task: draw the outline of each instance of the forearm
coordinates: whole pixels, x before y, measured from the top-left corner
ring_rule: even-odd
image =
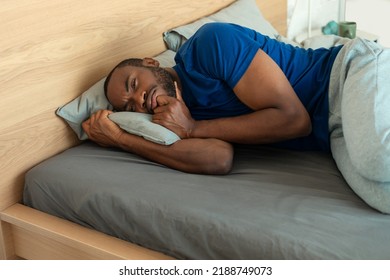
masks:
[[[201,121],[196,121],[193,129],[190,135],[197,138],[210,137],[215,138],[234,143],[249,144],[263,144],[272,143],[308,135],[311,130],[310,120],[308,116],[301,116],[294,113],[290,114],[275,108],[270,108],[235,117],[217,119]]]
[[[125,133],[117,141],[117,146],[124,150],[138,155],[145,158],[178,170],[191,173],[208,174],[225,174],[229,172],[232,166],[233,154],[233,149],[230,144],[220,140],[214,139],[186,139],[180,140],[169,146],[157,144],[146,140],[140,137]]]
[[[104,147],[117,147],[145,158],[184,172],[210,174],[225,174],[229,172],[232,166],[233,154],[233,148],[230,144],[221,140],[213,139],[186,139],[180,140],[169,146],[157,144],[135,135],[130,134],[120,128],[107,117],[112,111],[105,110],[101,110],[92,115],[89,119],[83,122],[82,126],[89,139]]]

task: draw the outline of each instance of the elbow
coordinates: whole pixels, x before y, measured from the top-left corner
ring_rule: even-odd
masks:
[[[228,174],[231,170],[233,165],[233,153],[224,153],[221,158],[218,162],[215,167],[214,174],[220,175],[224,175]]]
[[[309,135],[312,131],[312,125],[311,120],[309,115],[305,110],[305,114],[300,118],[298,126],[298,132],[300,137],[304,137]]]
[[[208,158],[209,162],[205,165],[206,169],[203,171],[207,174],[222,175],[226,175],[231,171],[233,164],[234,151],[232,145],[226,142],[216,140],[215,146],[212,150],[212,152]]]
[[[305,109],[301,109],[303,110],[296,110],[290,111],[286,118],[288,121],[290,129],[291,137],[292,138],[296,138],[308,136],[312,131],[312,125],[310,117],[308,113]]]

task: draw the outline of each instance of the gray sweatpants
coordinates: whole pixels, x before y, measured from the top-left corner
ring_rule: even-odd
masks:
[[[347,182],[357,195],[373,208],[385,213],[390,213],[390,49],[385,49],[378,44],[360,39],[354,39],[345,45],[337,56],[331,73],[329,93],[329,126],[332,154],[339,169]]]

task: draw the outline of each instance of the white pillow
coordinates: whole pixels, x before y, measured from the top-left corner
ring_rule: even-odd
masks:
[[[226,22],[238,24],[255,30],[263,34],[275,39],[277,35],[279,35],[275,28],[264,18],[257,5],[255,0],[237,0],[237,1],[225,8],[209,16],[200,19],[192,23],[174,28],[164,33],[163,38],[167,45],[168,48],[176,52],[182,44],[188,39],[203,25],[210,22]]]
[[[86,120],[94,113],[99,110],[106,109],[112,110],[112,107],[104,95],[104,84],[105,78],[103,78],[82,94],[70,102],[60,107],[56,110],[56,114],[64,119],[74,131],[80,140],[86,140],[88,138],[81,125]],[[131,122],[125,122],[125,115],[129,118],[133,118],[133,113],[129,112],[123,112],[127,114],[121,114],[120,117],[113,117],[114,122],[119,121],[118,125],[123,126],[125,130],[130,133],[134,133],[141,136],[146,131],[145,139],[153,141],[157,143],[164,144],[172,143],[173,139],[179,139],[172,136],[172,132],[164,127],[158,125],[151,122],[150,118],[141,118],[137,116],[136,127],[130,129]],[[175,54],[172,50],[167,50],[154,58],[160,62],[160,66],[165,67],[171,67],[175,64],[174,59]],[[150,131],[156,128],[156,126],[159,126],[158,133],[151,135]]]

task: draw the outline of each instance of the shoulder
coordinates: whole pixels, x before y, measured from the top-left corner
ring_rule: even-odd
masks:
[[[200,55],[206,54],[206,58],[215,55],[220,56],[224,54],[229,55],[227,56],[235,55],[235,52],[241,52],[253,47],[257,49],[262,47],[268,41],[268,37],[251,29],[238,25],[230,23],[212,22],[214,23],[208,23],[204,25],[179,49],[179,53],[196,53]]]
[[[245,71],[256,53],[262,46],[267,39],[261,34],[251,29],[231,23],[221,23],[208,23],[202,26],[179,50],[176,57],[176,62],[189,72],[194,71],[204,76],[211,77],[222,80],[227,81],[229,86],[233,87]]]

